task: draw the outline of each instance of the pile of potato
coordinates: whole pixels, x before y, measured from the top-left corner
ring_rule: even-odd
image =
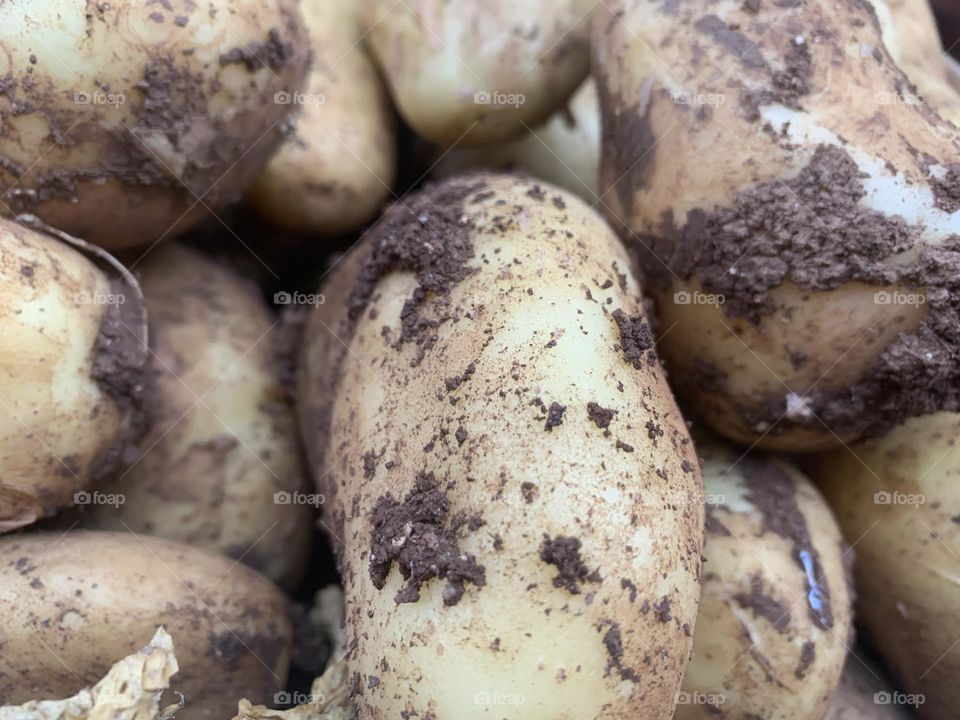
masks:
[[[853,720],[957,717],[960,664],[960,176],[960,67],[946,55],[929,0],[267,0],[77,3],[0,2],[0,710],[0,720],[625,720]],[[947,29],[952,9],[936,6]]]

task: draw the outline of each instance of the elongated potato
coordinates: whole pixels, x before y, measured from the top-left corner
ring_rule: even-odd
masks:
[[[812,483],[791,465],[759,454],[747,454],[710,442],[696,444],[701,457],[707,506],[704,577],[691,662],[688,666],[675,718],[679,720],[720,717],[733,719],[821,720],[840,679],[852,630],[851,596],[847,583],[843,556],[849,553],[830,510]]]
[[[698,467],[685,426],[665,383],[626,254],[600,218],[574,197],[521,176],[475,174],[438,184],[394,206],[326,286],[327,303],[309,319],[300,378],[302,424],[316,477],[328,498],[345,588],[353,701],[361,717],[564,719],[670,718],[689,652],[699,590],[703,511]]]
[[[136,294],[120,280],[112,280],[83,254],[61,241],[0,218],[0,486],[0,533],[26,526],[72,504],[76,492],[82,492],[114,470],[138,433],[137,416],[146,352],[142,339],[143,307]]]
[[[955,310],[960,259],[960,133],[925,105],[892,101],[909,89],[909,81],[878,42],[880,27],[868,4],[807,0],[803,3],[695,0],[679,4],[647,0],[617,0],[596,24],[596,62],[605,136],[601,185],[615,220],[623,222],[654,288],[665,336],[661,347],[676,385],[719,432],[739,441],[792,450],[811,450],[882,432],[902,418],[960,406],[960,385]]]
[[[595,0],[455,0],[451,2],[375,0],[360,0],[369,46],[382,68],[401,116],[423,137],[444,147],[455,143],[486,144],[509,140],[542,123],[565,103],[589,72],[589,28]]]
[[[88,527],[158,535],[240,559],[274,580],[291,586],[300,578],[308,558],[313,513],[319,496],[306,493],[293,413],[279,378],[276,320],[271,317],[256,288],[218,264],[185,247],[172,245],[155,249],[139,267],[150,321],[152,351],[145,394],[149,430],[138,445],[141,453],[131,466],[88,495],[90,513],[84,524]],[[123,503],[96,502],[109,497],[122,498]]]
[[[279,125],[290,108],[275,98],[298,89],[305,75],[308,55],[295,0],[221,0],[212,5],[191,0],[78,2],[70,0],[25,0],[0,4],[0,79],[0,213],[31,211],[51,225],[107,247],[118,249],[151,242],[182,232],[213,210],[236,198],[251,184],[280,139]]]
[[[598,179],[601,141],[600,116],[595,83],[589,78],[571,99],[569,105],[556,113],[543,125],[526,134],[522,138],[502,144],[475,148],[458,147],[443,155],[436,168],[435,175],[441,178],[450,177],[469,170],[484,169],[502,170],[518,169],[577,194],[593,206],[599,199]]]
[[[960,470],[960,449],[957,445],[960,417],[957,413],[938,413],[905,421],[883,437],[816,458],[815,474],[834,510],[847,540],[857,545],[856,582],[858,597],[858,614],[866,642],[877,649],[889,668],[898,676],[906,694],[924,697],[919,709],[921,717],[942,720],[955,717],[960,695],[955,679],[960,670],[960,622],[956,610],[960,603],[960,557],[955,550],[960,537],[960,489],[955,477]]]
[[[251,189],[250,200],[266,218],[283,228],[334,235],[353,231],[372,218],[390,192],[396,176],[396,133],[394,115],[386,89],[362,42],[356,0],[317,0],[300,5],[314,55],[304,92],[288,95],[293,111],[289,133]]]
[[[135,651],[162,625],[173,639],[180,668],[173,686],[185,695],[186,707],[176,715],[183,720],[231,716],[238,697],[254,695],[263,703],[286,683],[292,633],[284,597],[272,584],[242,564],[174,542],[130,533],[75,531],[8,536],[0,541],[0,603],[4,616],[0,636],[5,668],[0,674],[0,699],[13,705],[34,699],[64,697],[98,681],[116,660]]]

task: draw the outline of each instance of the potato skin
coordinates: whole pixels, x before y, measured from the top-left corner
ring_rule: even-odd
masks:
[[[852,562],[852,556],[825,501],[810,481],[790,464],[758,453],[747,454],[713,441],[696,444],[701,459],[707,503],[704,575],[692,657],[686,673],[675,720],[692,720],[722,717],[731,720],[820,720],[838,685],[852,631],[852,610],[844,560]]]
[[[0,77],[7,77],[0,100],[4,120],[0,128],[0,195],[15,212],[30,211],[57,228],[112,249],[126,248],[182,232],[213,210],[238,197],[252,182],[281,138],[277,127],[290,108],[274,101],[276,93],[298,89],[305,75],[308,55],[295,0],[224,0],[215,4],[199,4],[189,0],[171,0],[162,4],[118,0],[107,3],[78,3],[65,0],[25,0],[0,5],[0,24],[4,29],[3,50],[0,54]]]
[[[360,0],[369,46],[381,66],[401,116],[423,137],[444,147],[455,143],[486,144],[509,140],[542,123],[570,97],[589,72],[589,20],[595,4],[592,0],[458,0],[440,3],[432,0],[411,0],[402,4],[386,0]],[[494,93],[523,97],[516,102],[492,97]],[[490,93],[487,103],[478,100],[477,93]]]
[[[0,676],[0,696],[6,704],[18,704],[32,699],[65,697],[98,681],[115,661],[141,648],[161,624],[172,636],[180,668],[174,687],[186,696],[187,706],[177,714],[188,720],[227,716],[236,709],[236,698],[254,695],[264,702],[285,684],[292,634],[285,597],[270,583],[250,569],[231,560],[167,540],[128,533],[75,531],[16,535],[0,539],[0,604],[5,610],[0,640],[8,666]]]
[[[315,506],[306,504],[305,474],[296,437],[295,418],[280,378],[277,323],[266,308],[255,285],[242,280],[225,267],[184,246],[173,244],[155,249],[139,266],[149,317],[152,349],[144,398],[149,429],[139,444],[140,455],[130,467],[97,488],[104,494],[123,495],[124,502],[116,506],[105,503],[93,504],[84,523],[86,527],[158,535],[242,560],[273,580],[290,587],[301,578],[308,557]]]
[[[516,169],[575,193],[592,205],[600,200],[598,182],[601,138],[600,115],[595,83],[588,78],[570,100],[567,106],[552,115],[546,123],[516,140],[502,144],[475,148],[455,147],[439,160],[434,175],[439,178],[450,177],[466,171],[479,169],[500,170]]]
[[[79,251],[56,239],[0,217],[0,448],[0,533],[26,526],[74,503],[74,493],[86,490],[113,470],[137,434],[137,410],[146,352],[140,339],[131,335],[143,305],[124,283],[114,282]]]
[[[957,413],[938,413],[908,420],[883,437],[815,458],[814,473],[834,511],[847,540],[856,543],[856,578],[858,619],[863,628],[864,640],[877,649],[884,662],[900,680],[904,693],[923,694],[926,700],[919,708],[920,717],[938,720],[955,717],[960,697],[954,679],[960,671],[960,648],[953,645],[960,632],[956,609],[960,604],[960,591],[954,579],[960,574],[960,561],[952,548],[960,533],[957,521],[960,492],[955,476],[960,468],[960,452],[956,446],[960,417]]]
[[[676,387],[694,402],[716,431],[743,443],[805,452],[883,432],[900,418],[960,406],[952,313],[956,304],[960,221],[955,192],[960,143],[956,129],[923,104],[899,102],[910,83],[878,41],[880,27],[868,4],[808,0],[802,3],[762,3],[702,0],[677,4],[643,0],[617,0],[595,18],[595,69],[605,123],[601,181],[611,219],[624,225],[648,277],[664,327],[674,327],[660,345]]]
[[[356,0],[321,0],[300,5],[313,54],[312,63],[303,94],[294,95],[289,132],[251,189],[249,199],[270,222],[290,230],[335,235],[352,232],[373,218],[392,189],[396,174],[396,132],[394,112],[384,83],[362,43]]]
[[[300,384],[302,422],[316,476],[332,501],[330,523],[336,533],[345,588],[355,707],[364,718],[392,718],[403,712],[468,719],[507,714],[513,718],[670,718],[686,661],[698,597],[702,532],[702,487],[687,431],[665,383],[626,254],[599,217],[573,196],[521,176],[475,175],[440,183],[394,207],[326,287],[327,303],[308,322]],[[430,547],[440,547],[444,578],[430,580]]]

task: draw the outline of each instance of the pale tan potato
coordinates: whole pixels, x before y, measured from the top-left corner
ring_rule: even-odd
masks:
[[[881,677],[876,667],[852,652],[845,665],[840,684],[823,720],[909,720],[914,717],[906,703],[910,698],[905,694],[890,688]]]
[[[471,170],[482,169],[502,170],[518,169],[577,194],[591,205],[597,204],[599,199],[598,179],[601,139],[600,116],[595,84],[589,77],[572,98],[567,106],[557,112],[543,125],[525,134],[522,138],[501,144],[476,148],[456,147],[442,156],[433,173],[438,178],[451,177]]]
[[[155,249],[139,266],[149,318],[151,347],[144,397],[148,431],[138,444],[139,456],[124,470],[85,496],[88,511],[84,521],[86,527],[157,535],[239,559],[278,583],[292,587],[301,577],[308,559],[313,517],[321,498],[307,491],[293,412],[281,382],[278,321],[270,314],[255,285],[236,276],[225,267],[186,247],[174,244]]]
[[[881,44],[879,23],[869,5],[816,0],[794,3],[695,0],[681,4],[645,0],[617,0],[595,18],[596,73],[605,125],[601,185],[612,221],[621,223],[647,274],[665,332],[660,345],[675,383],[718,432],[744,443],[796,451],[824,448],[884,431],[898,419],[960,405],[960,376],[953,316],[960,260],[960,133],[925,104],[901,102],[911,83]]]
[[[544,122],[567,101],[588,74],[590,66],[589,47],[590,20],[597,0],[455,0],[449,3],[432,0],[359,0],[369,47],[382,68],[398,111],[417,133],[438,145],[495,143],[518,137],[525,131]]]
[[[301,422],[315,475],[327,503],[345,587],[350,676],[355,679],[353,701],[361,717],[513,718],[518,719],[670,718],[688,657],[699,592],[703,499],[697,462],[684,424],[665,382],[627,255],[603,221],[576,197],[520,175],[470,175],[434,185],[393,207],[360,248],[338,267],[325,288],[327,303],[308,320],[299,383]]]
[[[269,700],[286,682],[292,634],[286,599],[276,587],[254,571],[227,558],[167,540],[123,532],[74,531],[15,535],[0,539],[0,603],[5,617],[0,629],[4,666],[0,676],[0,696],[6,704],[20,704],[36,698],[63,698],[97,682],[117,660],[139,649],[161,625],[172,638],[180,668],[172,685],[185,696],[186,706],[176,714],[179,720],[231,717],[239,696]],[[163,704],[178,700],[172,693]]]
[[[358,0],[315,0],[301,4],[305,27],[313,53],[312,64],[303,92],[288,94],[292,112],[288,134],[251,189],[249,199],[266,218],[285,229],[335,235],[354,231],[373,217],[389,195],[396,176],[396,131],[394,113],[384,84],[364,46],[357,12]]]
[[[907,420],[882,437],[816,458],[815,477],[833,508],[847,541],[855,543],[857,611],[865,642],[877,649],[885,664],[899,679],[903,692],[925,699],[919,708],[920,717],[938,720],[955,718],[960,696],[955,680],[960,670],[960,622],[956,611],[960,604],[960,557],[956,550],[960,535],[960,482],[960,449],[956,442],[960,428],[960,414],[943,412]]]
[[[76,493],[87,490],[115,469],[138,432],[137,418],[146,352],[143,340],[143,306],[134,288],[110,276],[82,252],[55,238],[0,218],[0,533],[23,527],[73,504]]]
[[[812,483],[789,463],[758,453],[748,454],[710,440],[696,445],[701,458],[707,506],[704,576],[693,649],[674,718],[692,720],[721,717],[731,720],[820,720],[839,684],[852,628],[851,596],[844,563],[852,560],[829,508]]]
[[[0,5],[0,25],[3,29],[0,77],[5,78],[0,95],[0,213],[31,211],[51,225],[110,248],[126,248],[180,233],[240,195],[252,183],[280,139],[279,124],[291,108],[275,100],[277,95],[299,89],[306,72],[308,53],[296,0],[222,0],[214,4],[188,0],[142,3],[120,0],[98,3],[78,3],[66,0],[27,0]]]

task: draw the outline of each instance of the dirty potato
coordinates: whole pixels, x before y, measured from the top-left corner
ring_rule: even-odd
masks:
[[[759,454],[747,454],[710,441],[696,444],[701,457],[707,505],[704,577],[693,650],[675,715],[676,720],[694,720],[721,717],[734,719],[820,720],[839,682],[852,631],[851,600],[844,563],[853,561],[830,510],[812,483],[788,463]]]
[[[223,0],[215,4],[199,4],[191,0],[139,3],[128,0],[82,4],[66,0],[26,0],[0,4],[0,79],[0,213],[31,211],[53,226],[114,249],[152,242],[182,231],[242,193],[251,184],[280,139],[279,125],[291,107],[276,101],[276,95],[299,89],[306,71],[308,53],[295,0]]]
[[[699,472],[687,431],[667,388],[626,253],[599,217],[573,196],[521,176],[474,174],[434,185],[393,208],[327,285],[327,303],[308,323],[299,387],[303,428],[321,490],[332,499],[331,522],[345,586],[353,699],[362,717],[430,716],[471,720],[509,713],[512,718],[670,718],[690,648],[698,594],[703,512]]]
[[[140,394],[147,351],[143,339],[143,305],[133,287],[111,276],[81,252],[58,239],[0,218],[0,488],[0,533],[26,526],[74,503],[76,493],[85,491],[114,470],[138,435]]]
[[[596,18],[596,69],[606,138],[600,179],[614,222],[620,223],[641,258],[666,329],[662,347],[673,380],[718,431],[738,441],[791,450],[812,450],[879,433],[903,417],[960,407],[960,369],[955,321],[960,263],[960,133],[925,105],[897,101],[910,82],[879,41],[881,29],[868,4],[808,0],[803,3],[695,0],[679,4],[645,0],[618,0]]]
[[[186,705],[176,716],[182,720],[231,717],[238,697],[254,695],[264,703],[285,685],[292,637],[285,597],[269,582],[250,569],[231,560],[167,540],[128,533],[74,531],[15,535],[0,539],[0,607],[4,608],[0,636],[5,668],[0,673],[0,696],[5,704],[20,704],[36,698],[63,698],[97,682],[116,660],[136,651],[162,625],[172,638],[180,668],[173,685],[185,695]]]
[[[248,197],[259,211],[272,222],[290,230],[335,235],[353,231],[373,217],[389,194],[396,176],[396,132],[394,115],[386,88],[362,42],[356,0],[319,0],[300,5],[313,54],[312,65],[303,91],[287,95],[292,110],[288,134],[255,183]]]

